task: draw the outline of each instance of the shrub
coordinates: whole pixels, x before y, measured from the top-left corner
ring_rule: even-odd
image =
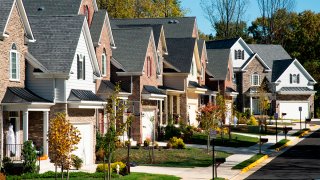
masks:
[[[169,150],[170,149],[172,148],[172,145],[169,141],[166,146]]]
[[[120,167],[120,174],[125,174],[126,169],[124,168],[126,168],[126,164],[122,162],[113,162],[115,163],[111,163],[111,170],[112,172],[116,172],[117,163]],[[104,172],[104,165],[102,164],[98,164],[96,170],[96,172]],[[105,164],[105,168],[107,172],[108,169],[108,164]]]
[[[23,147],[22,154],[24,158],[23,167],[24,174],[25,173],[33,173],[37,172],[38,168],[36,164],[37,158],[36,150],[35,149],[32,143],[32,141],[26,141],[25,143],[24,141]]]
[[[154,148],[157,149],[159,148],[159,145],[156,141],[154,144]]]
[[[181,137],[181,129],[176,127],[173,125],[167,125],[165,129],[165,139],[169,139],[173,137]]]
[[[251,125],[256,126],[258,125],[258,123],[255,117],[253,116],[252,115],[247,123],[247,125]]]
[[[170,139],[168,145],[167,143],[167,147],[170,142],[172,144],[172,148],[179,149],[184,149],[185,147],[185,142],[184,144],[183,139],[175,137],[174,137]]]
[[[83,163],[83,160],[77,156],[72,154],[71,157],[72,162],[72,166],[76,168],[77,170],[81,168]]]
[[[8,157],[4,157],[2,161],[3,167],[5,174],[10,175],[8,174],[13,174],[14,167],[13,164],[12,160]]]
[[[101,148],[96,152],[96,161],[103,161],[105,151]]]
[[[120,148],[124,147],[124,143],[119,140],[117,142],[116,140],[115,146],[116,148]]]
[[[151,139],[150,138],[146,138],[144,141],[144,147],[149,147],[151,142]]]

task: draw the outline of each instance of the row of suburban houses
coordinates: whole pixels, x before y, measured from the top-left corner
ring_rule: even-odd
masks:
[[[116,84],[120,82],[120,91],[118,96],[124,103],[128,103],[135,118],[133,125],[133,141],[141,142],[153,135],[153,118],[158,126],[165,126],[170,122],[177,124],[181,121],[189,125],[198,126],[196,118],[198,108],[209,103],[215,103],[217,94],[223,95],[229,108],[236,106],[239,111],[248,111],[252,114],[260,114],[259,103],[261,84],[266,84],[267,99],[271,106],[271,112],[277,112],[290,119],[299,119],[299,107],[302,107],[302,118],[312,118],[314,109],[314,93],[313,87],[316,82],[298,61],[294,59],[279,45],[248,44],[241,38],[211,41],[199,40],[196,17],[160,18],[126,19],[110,19],[106,10],[98,10],[96,0],[78,0],[74,1],[56,0],[0,0],[0,121],[1,157],[12,156],[8,149],[11,144],[21,144],[25,141],[32,140],[36,146],[43,147],[44,155],[49,155],[47,136],[50,119],[58,112],[63,112],[74,126],[79,129],[82,137],[75,154],[82,158],[86,165],[95,163],[95,141],[97,132],[104,132],[108,119],[104,109],[108,96],[114,92]],[[14,132],[14,142],[7,142],[10,129]],[[226,115],[225,123],[229,123],[232,115],[230,110]]]

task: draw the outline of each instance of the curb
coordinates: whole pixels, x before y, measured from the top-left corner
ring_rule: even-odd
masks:
[[[269,157],[268,155],[264,155],[264,156],[260,158],[246,167],[241,170],[241,174],[245,173],[250,170],[250,169],[254,167],[260,163],[262,162]]]
[[[278,152],[292,143],[292,140],[289,140],[288,142],[278,148],[277,148],[274,150]]]
[[[300,138],[304,136],[309,133],[310,130],[307,130],[303,132],[303,133],[298,136],[298,138]]]

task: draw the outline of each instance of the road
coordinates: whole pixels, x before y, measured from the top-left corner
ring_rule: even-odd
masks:
[[[320,179],[320,130],[318,130],[297,144],[286,151],[252,174],[245,179]]]

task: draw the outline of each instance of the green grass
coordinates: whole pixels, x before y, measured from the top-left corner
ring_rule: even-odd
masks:
[[[274,149],[278,148],[282,146],[288,142],[291,141],[287,139],[283,139],[281,140],[275,144],[269,147],[268,149]]]
[[[112,179],[119,180],[117,179],[126,180],[179,180],[180,178],[175,176],[167,175],[152,174],[144,173],[132,173],[129,175],[125,176],[121,176],[113,175]],[[48,180],[53,180],[55,176],[53,172],[47,172],[43,174],[28,174],[20,176],[7,176],[7,180],[14,180],[31,179],[35,179],[39,180],[43,179]],[[71,173],[70,174],[70,180],[88,180],[92,179],[96,180],[100,180],[104,179],[104,174],[102,173],[89,173],[79,172],[75,173],[73,172]],[[61,176],[58,176],[59,180]]]
[[[228,135],[224,135],[222,140],[221,135],[217,135],[217,137],[214,142],[215,146],[235,147],[247,147],[257,144],[260,138],[248,136],[236,134],[231,134],[231,140],[229,140],[229,136]],[[196,133],[191,137],[189,142],[187,143],[197,144],[201,144],[206,145],[207,143],[207,135],[206,135],[202,133]]]
[[[231,168],[234,169],[242,169],[248,166],[256,161],[265,155],[266,154],[257,154],[248,159],[238,164]]]
[[[130,149],[130,162],[136,162],[140,165],[162,166],[163,167],[209,167],[212,163],[212,151],[208,155],[205,149],[192,148],[180,149],[163,149],[159,150],[155,149],[154,154],[155,152],[155,163],[150,165],[149,154],[149,150],[142,148],[138,149]],[[116,149],[116,151],[114,154],[114,161],[119,161],[126,162],[126,156],[127,148]],[[227,157],[232,154],[224,152],[216,151],[216,157]]]
[[[306,131],[311,130],[308,128],[304,128],[306,129],[302,129],[298,131],[291,135],[292,136],[299,136]]]
[[[259,135],[260,133],[259,129],[261,128],[259,126],[243,125],[237,125],[236,127],[232,126],[231,129],[232,132],[246,133],[250,134],[254,134]],[[274,135],[276,134],[276,130],[275,127],[268,125],[266,131],[262,131],[261,134],[264,135]],[[263,126],[263,130],[265,127],[266,126]],[[278,132],[280,132],[279,130],[278,128]]]

